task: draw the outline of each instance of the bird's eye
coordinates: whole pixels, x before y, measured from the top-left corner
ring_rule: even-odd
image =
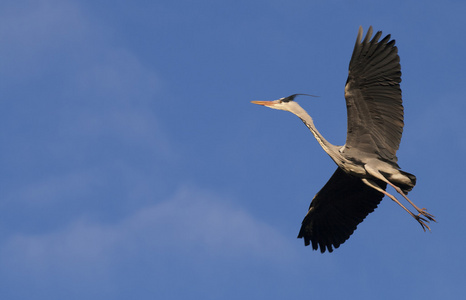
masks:
[[[279,103],[287,103],[291,100],[290,97],[283,97],[285,98],[281,98],[279,99]]]

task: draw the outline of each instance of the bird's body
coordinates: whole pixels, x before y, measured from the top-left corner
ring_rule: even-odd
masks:
[[[416,185],[416,177],[401,170],[397,163],[396,152],[399,146],[403,129],[403,110],[400,85],[401,79],[401,69],[395,41],[388,35],[379,42],[382,32],[377,32],[371,41],[372,27],[370,27],[366,36],[362,41],[362,28],[360,28],[349,67],[349,73],[345,88],[345,95],[347,107],[348,123],[346,143],[342,146],[337,146],[330,143],[319,133],[309,115],[294,99],[299,93],[273,101],[253,101],[253,103],[291,112],[299,117],[310,130],[324,150],[338,166],[334,174],[323,188],[316,194],[304,219],[298,237],[305,239],[305,245],[312,243],[313,249],[331,252],[349,238],[360,222],[375,209],[385,194],[397,203],[419,222],[424,229],[430,229],[426,223],[435,219],[423,209],[418,208],[405,196]],[[411,212],[392,195],[385,191],[387,184],[391,186],[408,201],[417,211],[417,215]]]

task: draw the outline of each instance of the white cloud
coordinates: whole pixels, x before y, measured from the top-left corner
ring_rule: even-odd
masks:
[[[41,0],[18,4],[11,2],[0,4],[0,39],[5,46],[0,49],[0,64],[6,75],[0,78],[4,84],[6,96],[0,101],[10,102],[9,107],[18,117],[7,111],[3,120],[6,125],[23,131],[6,133],[5,142],[17,149],[12,156],[21,156],[16,161],[26,161],[32,159],[30,153],[43,154],[46,158],[55,157],[57,162],[51,166],[68,164],[60,162],[81,161],[83,166],[89,158],[101,156],[104,164],[107,156],[126,146],[132,151],[148,152],[166,162],[172,162],[177,156],[176,149],[171,146],[169,139],[158,117],[161,113],[157,111],[157,103],[161,90],[161,80],[156,71],[152,69],[130,49],[116,46],[114,42],[115,33],[86,11],[86,5],[72,1]],[[29,138],[24,133],[31,132],[31,125],[41,129]],[[13,143],[21,136],[27,141],[17,145]],[[31,184],[37,186],[45,180],[41,179]],[[45,158],[35,157],[36,162]],[[128,157],[137,155],[129,153]],[[122,160],[127,158],[117,157]]]
[[[281,252],[287,243],[281,235],[268,225],[255,219],[242,209],[216,195],[190,188],[182,188],[173,199],[143,211],[134,219],[136,222],[151,223],[157,228],[164,228],[158,232],[168,240],[177,244],[196,244],[205,247],[207,251],[227,256],[247,255],[258,256],[268,256],[272,257]],[[164,224],[171,224],[167,228]]]
[[[131,50],[116,46],[112,39],[117,35],[102,24],[90,18],[84,7],[73,1],[41,0],[18,4],[11,2],[0,7],[0,39],[5,46],[0,49],[0,65],[7,76],[2,80],[6,86],[13,86],[14,90],[5,90],[9,97],[2,101],[14,101],[16,106],[29,107],[36,112],[33,118],[47,118],[47,122],[55,122],[53,129],[60,131],[50,133],[59,135],[56,145],[57,149],[67,151],[71,147],[63,137],[74,136],[89,137],[91,143],[94,136],[105,136],[127,142],[142,143],[166,158],[172,157],[174,152],[156,117],[155,105],[161,86],[161,80],[155,71],[147,67]],[[29,90],[31,94],[16,99],[10,96],[17,94],[18,85],[21,92]],[[28,86],[22,90],[22,85]],[[37,106],[39,100],[41,105]]]
[[[41,0],[43,1],[23,1],[22,3],[9,1],[2,4],[0,15],[0,39],[5,46],[1,50],[1,60],[11,79],[24,80],[32,76],[40,76],[41,69],[47,66],[47,59],[53,59],[55,50],[64,48],[73,49],[90,33],[90,26],[78,5],[71,1]]]
[[[173,255],[180,256],[192,262],[200,258],[207,259],[219,258],[228,260],[243,259],[265,260],[279,263],[290,259],[294,253],[288,241],[272,227],[256,219],[241,208],[220,196],[193,188],[181,188],[171,199],[139,210],[115,224],[101,224],[84,219],[74,222],[65,229],[44,234],[24,234],[12,236],[0,246],[0,272],[13,272],[15,276],[32,274],[36,280],[59,274],[74,274],[78,276],[91,272],[90,276],[110,276],[108,272],[122,264],[131,264],[136,261],[150,263]],[[288,253],[285,258],[282,253]]]
[[[70,200],[70,193],[75,197],[81,197],[87,194],[99,184],[102,180],[102,174],[96,170],[89,169],[87,170],[75,170],[75,172],[67,174],[61,174],[57,176],[52,176],[45,178],[39,179],[27,185],[23,185],[21,189],[15,189],[9,194],[4,197],[3,203],[12,202],[21,203],[21,207],[25,205],[35,207],[39,207],[43,205],[48,205],[58,202],[56,201]]]

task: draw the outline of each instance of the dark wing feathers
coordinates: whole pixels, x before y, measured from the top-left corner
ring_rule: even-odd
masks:
[[[401,72],[400,61],[394,39],[390,41],[390,34],[379,41],[382,33],[378,31],[371,40],[372,32],[371,26],[362,42],[362,28],[359,29],[357,39],[349,66],[349,72],[345,90],[345,95],[347,107],[348,125],[347,138],[345,146],[345,153],[349,155],[354,151],[377,157],[396,164],[397,160],[396,153],[400,144],[403,128],[403,110],[400,85],[401,79]]]
[[[378,206],[384,195],[371,188],[362,182],[361,179],[347,174],[338,167],[334,174],[321,190],[317,193],[311,203],[309,210],[302,223],[298,238],[304,238],[306,247],[311,243],[314,250],[320,249],[322,253],[326,250],[332,252],[333,248],[337,248],[349,238],[356,228],[359,223]],[[381,188],[386,189],[386,184],[380,181],[374,180]]]
[[[403,110],[400,85],[401,79],[401,72],[400,61],[395,44],[389,35],[379,40],[382,36],[382,32],[377,32],[371,40],[373,30],[371,26],[363,40],[362,27],[359,31],[349,66],[349,72],[345,90],[348,120],[347,138],[343,154],[357,158],[359,154],[367,158],[374,157],[396,164],[397,160],[396,153],[400,144],[403,128]],[[321,190],[316,194],[310,205],[309,210],[302,223],[298,238],[304,238],[305,246],[311,243],[314,250],[320,249],[322,253],[326,251],[332,252],[348,239],[360,223],[378,206],[384,195],[363,183],[360,178],[348,174],[338,167],[334,174]],[[372,179],[379,187],[385,190],[387,183]]]

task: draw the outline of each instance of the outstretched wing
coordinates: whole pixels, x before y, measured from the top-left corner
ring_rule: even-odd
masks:
[[[320,249],[322,253],[327,249],[330,252],[334,251],[332,247],[337,248],[348,239],[357,227],[369,213],[373,212],[380,202],[384,195],[363,183],[360,178],[349,175],[339,168],[337,169],[331,178],[315,196],[310,205],[309,210],[302,223],[298,238],[304,238],[306,247],[311,242],[314,250]],[[385,191],[386,183],[373,179]]]
[[[361,152],[368,156],[377,157],[393,163],[397,162],[396,152],[400,144],[403,128],[403,109],[400,85],[401,79],[401,70],[400,61],[395,44],[395,40],[390,40],[390,34],[378,42],[382,34],[379,30],[371,40],[372,32],[372,27],[370,27],[364,39],[361,43],[363,32],[360,26],[349,67],[349,73],[345,89],[348,123],[346,144],[344,150],[348,154]]]

